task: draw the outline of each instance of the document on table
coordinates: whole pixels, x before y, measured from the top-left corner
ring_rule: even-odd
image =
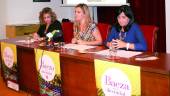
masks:
[[[85,50],[97,47],[95,46],[90,46],[86,45],[74,44],[66,44],[62,47],[68,49],[82,50]]]
[[[26,39],[21,39],[23,40],[18,40],[15,42],[20,43],[32,43],[36,40],[32,39],[28,40]]]
[[[18,40],[15,42],[21,43],[25,43],[27,41],[25,40]]]
[[[137,55],[142,54],[142,52],[131,51],[121,50],[117,50],[116,56],[125,58],[129,58]],[[96,52],[96,54],[105,56],[109,56],[109,49],[105,49],[107,50],[104,50]]]

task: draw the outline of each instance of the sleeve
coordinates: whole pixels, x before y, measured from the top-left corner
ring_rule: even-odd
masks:
[[[51,32],[55,30],[56,32],[53,37],[53,41],[59,42],[63,42],[64,41],[62,29],[61,23],[58,21],[57,20],[54,24],[52,29]]]
[[[94,32],[97,30],[97,25],[94,23],[92,23],[90,31],[91,29],[92,31],[91,30],[92,34]]]
[[[111,40],[114,39],[116,34],[116,30],[115,27],[112,27],[112,28],[107,37],[105,41],[104,42],[104,46],[107,47],[107,42],[113,41]]]
[[[147,46],[146,41],[144,37],[143,33],[138,25],[135,25],[134,28],[136,33],[136,37],[138,42],[136,43],[134,43],[135,50],[142,51],[146,51],[147,50]]]
[[[37,33],[40,37],[44,37],[44,33],[43,35],[44,31],[43,25],[40,25],[39,29],[38,29]]]
[[[116,36],[116,31],[115,27],[112,27],[111,31],[109,33],[107,38],[104,42],[105,47],[107,43],[108,42],[112,41],[112,38],[113,40]]]

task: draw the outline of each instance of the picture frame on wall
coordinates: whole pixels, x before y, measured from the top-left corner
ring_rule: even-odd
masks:
[[[50,2],[52,0],[33,0],[33,2]]]

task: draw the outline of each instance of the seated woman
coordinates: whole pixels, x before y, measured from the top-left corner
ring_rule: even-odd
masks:
[[[129,6],[125,5],[121,6],[117,11],[116,17],[116,21],[115,26],[113,26],[111,31],[110,34],[109,34],[105,44],[106,44],[107,47],[110,47],[112,44],[114,47],[114,48],[130,50],[141,51],[145,51],[147,50],[147,46],[146,41],[143,34],[140,29],[138,23],[137,25],[134,21],[134,16],[132,12],[132,11]]]
[[[63,42],[64,40],[63,38],[62,27],[60,23],[56,18],[56,14],[53,12],[51,8],[47,7],[46,8],[42,8],[44,9],[40,12],[39,17],[40,22],[40,26],[37,33],[34,33],[34,39],[37,40],[41,40],[45,38],[48,38],[48,33],[52,33],[53,36],[51,38],[53,42]]]
[[[85,4],[78,4],[75,8],[75,16],[74,29],[73,27],[74,31],[74,36],[72,40],[72,43],[82,44],[89,45],[100,45],[102,44],[102,40],[101,35],[95,23],[93,23],[91,19],[89,10],[87,5]]]

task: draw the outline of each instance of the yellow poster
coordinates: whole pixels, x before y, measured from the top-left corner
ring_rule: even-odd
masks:
[[[3,75],[6,81],[8,87],[18,91],[19,89],[18,80],[18,76],[17,61],[17,54],[16,45],[8,43],[2,42],[1,43],[1,50],[2,64],[3,74],[5,75]]]
[[[60,62],[59,53],[47,51],[38,49],[34,49],[35,55],[36,65],[38,76],[39,83],[40,89],[40,91],[41,95],[56,96],[61,96],[61,77],[60,66]]]
[[[96,80],[97,92],[98,96],[141,96],[141,88],[140,71],[140,67],[136,66],[135,66],[124,64],[99,60],[96,59],[95,62],[95,74]]]

